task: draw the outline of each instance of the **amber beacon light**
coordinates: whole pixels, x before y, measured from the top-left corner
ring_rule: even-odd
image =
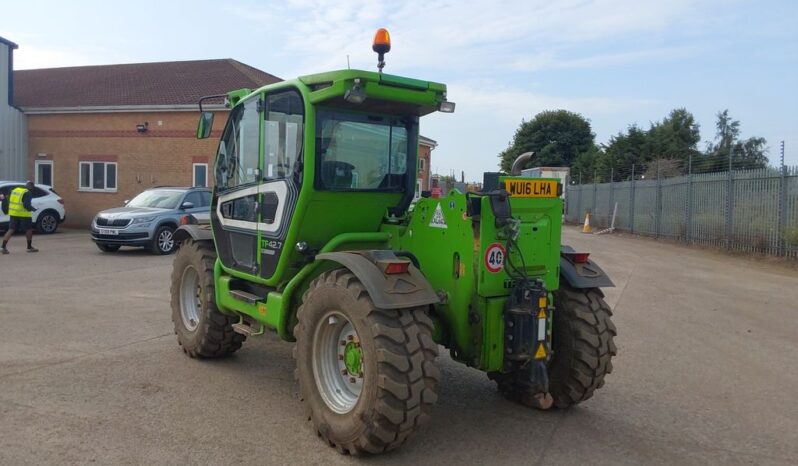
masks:
[[[385,65],[384,54],[389,52],[391,47],[389,32],[383,28],[379,28],[376,32],[374,37],[372,49],[378,54],[378,71],[381,73]]]

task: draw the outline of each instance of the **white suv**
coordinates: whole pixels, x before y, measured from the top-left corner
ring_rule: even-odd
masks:
[[[49,234],[54,233],[57,229],[59,224],[63,222],[65,218],[65,208],[63,199],[51,187],[46,185],[36,184],[32,193],[32,206],[36,209],[32,214],[32,220],[36,228],[40,233]],[[0,194],[3,194],[7,199],[13,189],[26,186],[24,182],[0,181]],[[7,230],[10,218],[0,210],[0,231]]]

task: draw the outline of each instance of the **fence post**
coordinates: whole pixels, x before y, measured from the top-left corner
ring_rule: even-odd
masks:
[[[597,173],[594,169],[593,186],[593,197],[592,210],[592,214],[595,214],[597,209],[597,178],[596,173]]]
[[[686,243],[690,244],[692,237],[691,233],[692,211],[693,184],[692,171],[692,152],[689,157],[688,165],[687,186],[687,201],[685,217],[685,225],[686,229],[685,234],[685,239]]]
[[[611,212],[613,211],[614,189],[614,168],[611,168],[610,187],[609,196],[608,217],[608,223],[607,228],[611,227]]]
[[[632,172],[630,194],[630,211],[629,215],[630,229],[630,233],[634,233],[634,224],[635,202],[635,166],[633,163],[632,168]]]
[[[576,219],[577,223],[582,216],[582,193],[583,189],[582,182],[582,175],[580,171],[579,178],[579,192],[578,196],[577,213],[577,221]]]
[[[662,188],[661,179],[660,160],[658,157],[657,162],[657,189],[656,193],[655,216],[655,237],[659,238],[660,234],[661,222],[661,204]]]
[[[781,163],[779,191],[779,207],[777,225],[779,252],[780,256],[787,256],[786,237],[787,196],[787,169],[784,163],[784,141],[781,141]]]
[[[729,159],[727,189],[726,218],[726,248],[731,250],[732,244],[733,216],[733,170],[732,166],[733,154],[733,146],[730,147]]]

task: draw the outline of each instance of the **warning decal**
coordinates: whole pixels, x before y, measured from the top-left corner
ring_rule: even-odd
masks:
[[[437,228],[448,228],[447,224],[446,224],[445,220],[440,203],[439,202],[434,212],[431,220],[429,226]]]
[[[492,243],[487,248],[485,254],[485,265],[488,271],[492,273],[498,273],[503,269],[506,252],[504,247],[498,243]]]
[[[546,356],[546,351],[543,344],[539,344],[538,348],[534,356],[536,360],[537,359],[544,359]]]

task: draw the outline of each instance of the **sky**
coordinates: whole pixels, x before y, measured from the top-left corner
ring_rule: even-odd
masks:
[[[481,180],[483,171],[497,171],[498,154],[507,147],[519,125],[543,110],[565,109],[579,113],[590,120],[598,144],[634,123],[644,127],[665,117],[672,108],[686,107],[701,125],[702,141],[713,140],[716,113],[726,108],[741,124],[742,137],[766,137],[771,163],[779,163],[779,142],[784,139],[786,164],[798,164],[798,1],[756,0],[552,0],[492,1],[450,0],[360,1],[348,0],[218,1],[167,1],[160,3],[97,1],[35,1],[0,0],[0,36],[20,45],[15,54],[15,69],[225,58],[233,58],[284,79],[333,69],[354,68],[376,71],[376,55],[370,50],[374,31],[381,26],[389,29],[392,41],[385,72],[448,84],[448,99],[457,103],[455,114],[436,113],[422,119],[421,133],[439,143],[433,152],[432,170],[444,174],[465,172],[466,180]]]

